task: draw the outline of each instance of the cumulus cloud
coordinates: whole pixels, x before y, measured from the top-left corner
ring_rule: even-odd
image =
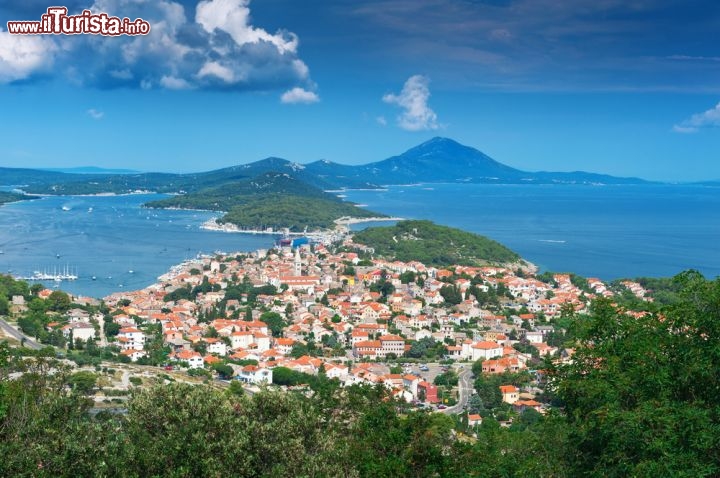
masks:
[[[404,111],[397,118],[397,123],[401,128],[409,131],[434,130],[439,128],[437,121],[437,115],[427,104],[430,96],[429,85],[429,79],[421,75],[413,75],[406,81],[400,94],[387,94],[383,97],[383,101],[389,104],[393,104],[401,107]]]
[[[86,112],[92,119],[99,120],[103,118],[104,116],[104,112],[91,108],[86,111]]]
[[[385,117],[383,116],[378,116],[376,119],[376,121],[379,125],[384,126],[388,125],[387,124],[387,121]]]
[[[720,127],[720,102],[714,107],[704,112],[692,115],[690,118],[685,120],[673,126],[673,131],[680,133],[696,133],[700,128]]]
[[[48,37],[40,36],[12,35],[6,31],[0,29],[0,83],[6,83],[26,79],[35,74],[49,71],[53,63],[58,49],[55,43]]]
[[[251,23],[250,0],[203,0],[196,4],[182,0],[93,0],[86,0],[83,8],[131,19],[142,18],[151,24],[150,34],[142,36],[103,37],[96,35],[80,35],[51,37],[10,35],[0,30],[0,83],[31,79],[42,73],[61,75],[77,84],[102,88],[130,87],[137,88],[255,90],[289,90],[313,86],[308,67],[298,55],[298,36],[283,29],[273,33]]]
[[[319,96],[315,93],[304,89],[299,87],[295,87],[290,90],[286,91],[281,97],[281,102],[288,104],[296,104],[298,103],[309,104],[318,102],[320,100]]]

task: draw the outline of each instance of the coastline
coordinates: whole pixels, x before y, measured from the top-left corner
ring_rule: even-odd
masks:
[[[228,223],[222,224],[218,223],[218,217],[213,217],[202,223],[200,229],[230,233],[257,234],[294,236],[301,236],[323,234],[329,234],[333,232],[333,229],[301,232],[289,232],[287,228],[279,230],[272,228],[268,228],[264,230],[254,229],[243,229],[236,225]],[[367,218],[341,217],[334,221],[336,227],[346,227],[355,224],[370,222],[395,221],[400,221],[404,218],[396,217],[371,217]]]
[[[333,222],[337,225],[349,225],[370,222],[401,221],[405,219],[401,217],[382,217],[355,218],[352,217],[346,218],[345,217],[337,219]]]

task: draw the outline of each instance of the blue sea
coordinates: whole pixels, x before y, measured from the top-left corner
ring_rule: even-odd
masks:
[[[688,269],[700,270],[708,279],[720,276],[720,188],[682,185],[642,185],[626,186],[429,184],[390,187],[385,191],[351,191],[346,193],[347,199],[366,206],[372,210],[404,218],[429,219],[439,224],[456,227],[487,236],[504,244],[544,270],[574,272],[584,276],[597,277],[607,280],[629,277],[652,276],[656,277],[671,276]]]
[[[372,210],[399,217],[425,219],[485,235],[506,245],[545,270],[574,272],[607,280],[624,277],[669,276],[693,267],[712,279],[720,274],[720,188],[659,185],[629,186],[512,185],[434,184],[427,185],[393,186],[381,191],[347,191],[347,199],[365,205]],[[143,209],[141,205],[164,195],[147,194],[124,196],[52,197],[0,206],[0,272],[26,277],[37,271],[53,273],[67,268],[81,277],[76,281],[62,282],[61,289],[99,298],[116,291],[144,288],[174,265],[202,253],[248,251],[269,247],[277,240],[275,236],[234,234],[199,229],[200,225],[214,214],[209,212]]]
[[[53,273],[68,270],[80,277],[75,281],[63,281],[60,285],[61,290],[93,297],[103,297],[115,291],[141,289],[153,283],[172,266],[201,253],[251,251],[272,246],[277,237],[269,235],[253,235],[226,233],[199,229],[203,222],[216,215],[210,212],[145,209],[141,204],[167,196],[152,194],[120,196],[50,197],[0,206],[0,273],[10,272],[16,276],[30,276],[35,271]],[[45,281],[45,286],[54,287],[53,281]]]

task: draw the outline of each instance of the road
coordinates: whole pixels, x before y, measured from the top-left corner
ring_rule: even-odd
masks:
[[[24,334],[13,327],[8,323],[4,320],[0,319],[0,327],[4,332],[17,340],[22,343],[24,338],[24,346],[35,350],[39,350],[45,347],[34,341],[34,339]]]
[[[443,413],[452,414],[462,413],[465,409],[473,388],[473,384],[471,379],[472,375],[472,372],[469,366],[465,366],[460,373],[458,385],[459,397],[457,404],[442,410],[437,410]]]

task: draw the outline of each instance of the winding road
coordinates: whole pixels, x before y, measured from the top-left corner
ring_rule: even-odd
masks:
[[[443,410],[437,410],[440,412],[448,414],[453,414],[462,413],[465,409],[473,388],[473,385],[471,380],[472,374],[471,368],[466,366],[459,374],[459,380],[458,384],[459,396],[458,403]]]
[[[32,338],[24,334],[16,329],[4,320],[0,319],[0,329],[2,329],[4,333],[16,339],[22,343],[24,340],[24,346],[35,350],[39,350],[45,347],[39,344]]]

